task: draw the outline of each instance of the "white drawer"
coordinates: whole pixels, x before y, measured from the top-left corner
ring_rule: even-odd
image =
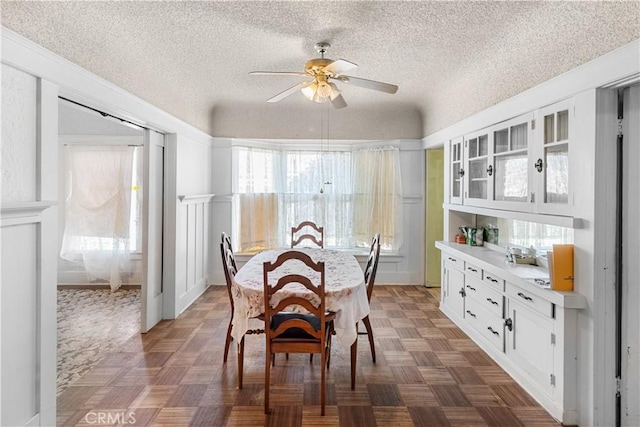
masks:
[[[553,304],[550,302],[509,282],[506,287],[506,293],[509,298],[518,301],[523,305],[540,313],[547,317],[553,317]]]
[[[446,253],[443,253],[444,258],[445,262],[445,268],[449,269],[454,268],[455,268],[461,271],[464,271],[464,262],[462,259],[458,258]]]
[[[503,292],[505,288],[505,280],[500,277],[500,276],[486,270],[483,270],[483,282],[491,286],[498,291]]]
[[[504,351],[504,320],[485,308],[481,303],[474,299],[467,299],[465,302],[465,320],[475,329],[492,345],[501,351]]]
[[[502,318],[504,313],[504,299],[503,295],[492,287],[488,286],[483,282],[472,279],[470,280],[465,280],[465,291],[468,297],[474,298],[483,307],[497,316]]]
[[[473,277],[479,279],[477,280],[482,280],[482,269],[467,261],[465,263],[465,274],[469,277]]]

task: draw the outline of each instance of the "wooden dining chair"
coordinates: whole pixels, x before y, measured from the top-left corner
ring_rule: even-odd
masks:
[[[367,298],[370,303],[372,295],[380,252],[380,234],[376,233],[372,240],[369,254],[364,271],[364,277],[367,289]],[[373,334],[369,317],[368,315],[361,320],[365,327],[366,332],[358,332],[362,335],[367,334],[371,350],[373,363],[377,362],[376,361],[375,346]]]
[[[324,227],[320,227],[311,221],[303,221],[296,227],[291,227],[291,249],[301,244],[303,241],[308,240],[312,242],[318,246],[318,247],[323,248],[324,238]],[[300,233],[304,227],[309,227],[314,230],[315,230],[316,234],[312,234],[307,232]]]
[[[237,272],[237,267],[229,236],[222,231],[220,247],[223,267],[231,309],[231,313],[227,330],[223,359],[223,363],[227,362],[229,349],[232,339],[232,324],[234,313],[234,303],[232,291],[232,282],[233,278]],[[244,338],[243,337],[238,347],[238,377],[239,389],[242,389],[243,381]],[[250,329],[244,335],[258,334],[264,333],[264,329]],[[262,320],[262,315],[257,318]]]
[[[298,251],[287,251],[278,256],[275,261],[263,263],[263,270],[265,311],[264,313],[266,341],[265,368],[265,388],[264,407],[265,413],[269,413],[270,369],[273,355],[280,353],[321,353],[321,415],[325,415],[325,406],[326,370],[329,366],[334,313],[325,311],[325,262],[315,262],[305,253]],[[287,287],[302,285],[313,293],[313,298],[308,299],[297,296],[287,296]],[[290,305],[298,305],[307,310],[309,314],[294,313],[286,310]],[[292,265],[296,272],[283,275],[276,282],[275,277],[278,271],[293,270]],[[304,274],[305,271],[319,273],[318,277],[311,278]]]

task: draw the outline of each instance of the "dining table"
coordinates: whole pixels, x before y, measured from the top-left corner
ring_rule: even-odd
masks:
[[[282,253],[294,250],[308,254],[314,262],[325,262],[325,305],[327,310],[335,313],[334,327],[338,343],[348,349],[357,340],[357,322],[369,314],[370,310],[363,272],[355,256],[346,251],[305,247],[303,248],[283,248],[262,251],[251,258],[239,269],[232,281],[232,293],[234,301],[234,308],[232,336],[238,343],[249,329],[249,320],[264,313],[264,294],[263,263],[272,262]],[[289,263],[270,274],[270,285],[274,284],[280,276],[295,273],[308,275],[314,283],[318,283],[319,274],[301,263],[297,264]],[[308,298],[311,292],[300,284],[292,284],[284,289],[287,296],[292,295]],[[288,310],[304,313],[304,308],[292,305]]]

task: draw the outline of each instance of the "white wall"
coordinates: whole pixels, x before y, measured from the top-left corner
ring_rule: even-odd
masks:
[[[176,262],[169,272],[172,276],[169,280],[175,284],[175,301],[169,302],[176,314],[180,313],[190,305],[206,288],[209,282],[209,276],[211,259],[210,248],[211,211],[212,179],[212,169],[211,165],[212,145],[208,142],[198,142],[181,135],[172,135],[169,139],[169,144],[174,151],[165,153],[172,165],[169,169],[174,169],[175,195],[166,194],[167,209],[172,210],[167,221],[175,226],[175,242],[172,257]]]
[[[0,353],[0,424],[9,426],[32,425],[53,425],[55,421],[55,396],[56,302],[55,285],[56,263],[54,254],[56,243],[56,210],[51,201],[56,199],[56,184],[49,177],[57,177],[57,120],[50,120],[57,115],[57,91],[55,87],[27,73],[2,64],[2,155],[1,159],[2,181],[2,204],[0,238],[1,242]]]

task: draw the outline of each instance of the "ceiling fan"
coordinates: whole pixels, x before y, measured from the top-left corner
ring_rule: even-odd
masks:
[[[277,75],[300,76],[309,79],[299,83],[267,100],[267,102],[277,102],[300,90],[307,99],[319,103],[330,101],[335,108],[343,108],[347,105],[339,89],[331,80],[392,94],[397,92],[398,86],[386,83],[344,75],[343,72],[356,68],[356,64],[342,59],[334,60],[323,57],[331,44],[322,41],[314,46],[321,57],[306,61],[304,72],[288,72],[254,71],[248,74],[255,75]]]

